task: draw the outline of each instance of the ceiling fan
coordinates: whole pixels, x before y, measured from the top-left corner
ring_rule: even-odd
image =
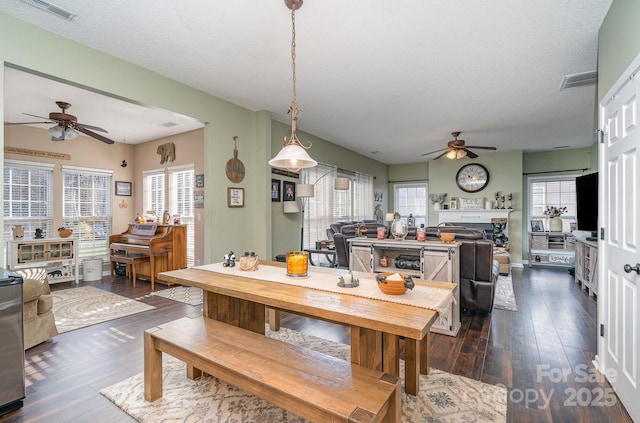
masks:
[[[78,137],[78,132],[82,133],[108,144],[113,144],[114,141],[99,134],[93,131],[108,133],[105,129],[98,127],[77,122],[76,116],[67,114],[66,110],[71,107],[71,104],[63,101],[55,101],[62,111],[49,113],[48,121],[40,122],[31,122],[5,123],[8,125],[31,124],[57,124],[48,130],[52,136],[51,141],[60,141],[72,139]],[[24,113],[26,115],[42,119],[47,119],[45,117]]]
[[[450,159],[460,159],[466,156],[472,159],[479,157],[468,148],[491,150],[496,150],[496,147],[478,146],[466,146],[464,140],[460,140],[457,138],[462,132],[453,132],[451,133],[454,137],[454,140],[449,141],[447,147],[426,153],[421,155],[424,156],[435,153],[442,152],[441,154],[434,158],[434,160],[444,156]]]

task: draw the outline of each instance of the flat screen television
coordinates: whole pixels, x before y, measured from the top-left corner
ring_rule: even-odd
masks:
[[[597,236],[598,224],[598,173],[587,174],[576,178],[577,222],[577,230],[588,231],[592,232],[592,236]]]

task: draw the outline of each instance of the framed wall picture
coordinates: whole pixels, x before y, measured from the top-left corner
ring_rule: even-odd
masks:
[[[544,232],[544,227],[543,220],[532,220],[530,221],[531,227],[531,231],[534,232]]]
[[[200,188],[204,187],[204,174],[199,174],[195,175],[195,187]]]
[[[194,190],[194,202],[193,207],[196,208],[204,208],[204,191],[202,190]]]
[[[132,194],[132,183],[130,182],[119,181],[115,181],[115,195],[118,196],[131,196]]]
[[[271,184],[271,198],[272,202],[280,202],[281,200],[281,190],[280,192],[281,181],[277,179],[272,179]]]
[[[244,188],[240,188],[228,187],[227,190],[227,203],[228,207],[244,207]]]
[[[295,201],[296,199],[295,192],[295,183],[293,182],[284,181],[283,184],[283,201]]]
[[[449,203],[449,209],[452,210],[456,210],[457,208],[457,200],[451,200]]]

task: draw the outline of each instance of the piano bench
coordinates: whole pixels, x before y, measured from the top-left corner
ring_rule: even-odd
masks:
[[[123,263],[126,265],[126,274],[127,278],[132,277],[133,281],[133,286],[136,287],[136,265],[142,263],[146,262],[150,262],[150,256],[139,254],[126,253],[122,254],[116,254],[110,255],[110,260],[111,264],[110,269],[111,280],[114,280],[114,262]]]

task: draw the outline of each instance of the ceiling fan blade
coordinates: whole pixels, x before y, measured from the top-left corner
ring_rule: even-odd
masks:
[[[437,150],[422,154],[421,156],[424,156],[435,153],[445,150],[448,150],[448,147],[440,149]]]
[[[480,149],[491,150],[497,150],[497,148],[495,147],[477,146],[465,146],[468,148]]]
[[[56,124],[56,122],[46,121],[48,122],[6,122],[3,124],[8,125],[15,125],[34,124]]]
[[[35,117],[41,119],[49,119],[48,117],[44,117],[40,116],[27,113],[21,113],[28,116]]]
[[[469,150],[466,150],[467,153],[466,156],[472,159],[476,158],[479,156],[473,152]]]
[[[433,160],[436,160],[446,155],[449,151],[449,149],[445,149],[448,151],[445,151],[439,155],[433,158]]]
[[[102,128],[95,126],[85,124],[81,123],[78,123],[74,124],[74,126],[77,130],[78,127],[81,127],[89,129],[95,131],[103,132],[104,133],[108,133],[108,131]]]
[[[86,127],[78,127],[80,126],[73,128],[78,131],[83,133],[96,139],[108,144],[114,144],[114,141],[110,139],[105,137],[85,128]]]

